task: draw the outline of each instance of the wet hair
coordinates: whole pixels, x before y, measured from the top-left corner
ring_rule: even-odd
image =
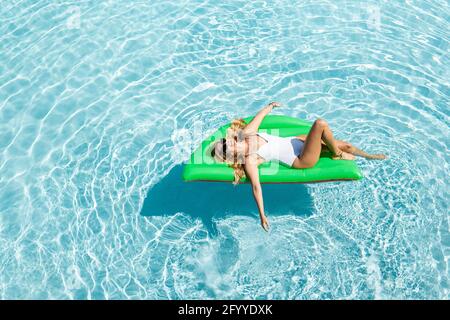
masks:
[[[227,153],[226,144],[226,138],[222,138],[214,143],[211,152],[211,156],[219,161],[227,163],[234,171],[234,179],[233,184],[237,185],[244,176],[245,178],[245,172],[243,163],[239,163],[236,158],[231,162],[226,159],[226,151]],[[248,124],[242,119],[236,119],[232,121],[230,128],[227,131],[227,138],[233,138],[238,135],[241,131]],[[218,143],[222,143],[222,156],[216,154],[216,147]]]

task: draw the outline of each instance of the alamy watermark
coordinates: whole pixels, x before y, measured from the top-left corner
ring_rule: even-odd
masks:
[[[81,12],[79,7],[77,6],[71,6],[65,12],[68,16],[66,23],[66,27],[69,29],[80,29],[81,23]]]
[[[367,22],[368,28],[373,29],[380,31],[381,29],[381,16],[380,9],[378,6],[368,5],[367,10],[368,15]]]
[[[171,136],[171,140],[174,146],[171,152],[172,159],[177,162],[181,162],[186,161],[192,164],[208,164],[227,163],[231,165],[234,163],[243,165],[249,161],[253,161],[254,157],[245,157],[245,144],[248,143],[249,134],[242,129],[231,130],[230,128],[224,130],[221,128],[217,129],[211,136],[209,132],[210,128],[207,121],[196,120],[191,129],[183,128],[174,128]],[[270,161],[268,166],[261,168],[261,172],[267,175],[272,175],[278,172],[281,164],[276,161]],[[279,136],[279,129],[274,128],[272,129],[262,129],[258,132],[265,132],[272,135]],[[277,155],[271,155],[276,157]]]
[[[66,269],[67,278],[66,283],[66,287],[70,290],[76,290],[81,288],[82,284],[79,268],[77,266],[73,265]]]

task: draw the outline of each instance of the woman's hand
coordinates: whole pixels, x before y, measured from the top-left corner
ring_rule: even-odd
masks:
[[[269,106],[273,108],[276,107],[281,107],[281,104],[277,102],[273,102],[269,103]]]
[[[269,231],[269,223],[267,218],[265,217],[267,216],[262,216],[261,219],[261,225],[263,229],[267,232]]]
[[[250,122],[244,129],[245,133],[252,133],[257,132],[262,121],[266,115],[270,113],[273,109],[275,107],[279,107],[282,105],[276,102],[271,102],[263,107]]]

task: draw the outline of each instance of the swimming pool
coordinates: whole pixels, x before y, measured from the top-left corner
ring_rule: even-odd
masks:
[[[190,1],[138,1],[131,4],[119,1],[7,1],[0,7],[0,247],[0,298],[5,299],[25,298],[48,299],[139,299],[226,298],[311,299],[448,299],[450,282],[449,179],[449,10],[447,1],[224,1]],[[274,112],[309,120],[321,117],[327,120],[338,139],[345,139],[371,153],[388,153],[389,159],[381,163],[357,159],[365,177],[362,181],[289,186],[262,186],[272,229],[267,235],[260,228],[248,187],[223,185],[212,188],[179,183],[180,168],[192,149],[218,127],[235,117],[252,115],[269,101],[280,101],[286,106]],[[210,202],[203,212],[194,200]]]

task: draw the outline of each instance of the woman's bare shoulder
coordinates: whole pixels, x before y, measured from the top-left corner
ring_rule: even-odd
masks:
[[[255,131],[255,130],[251,128],[245,127],[246,128],[242,129],[244,134],[247,135],[253,135],[257,133],[257,131]]]
[[[245,161],[244,168],[258,167],[258,166],[264,162],[264,161],[261,157],[256,154],[250,154],[245,157]]]

